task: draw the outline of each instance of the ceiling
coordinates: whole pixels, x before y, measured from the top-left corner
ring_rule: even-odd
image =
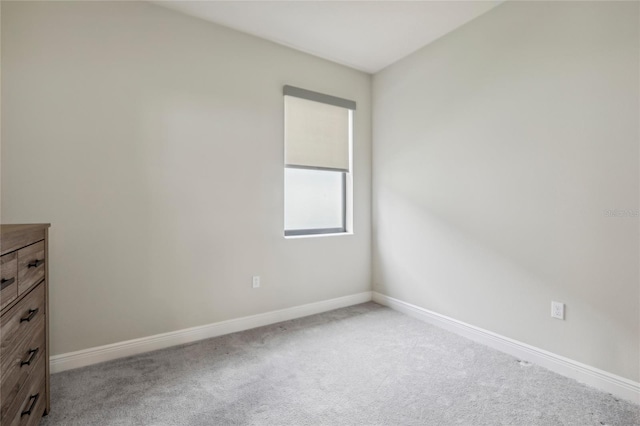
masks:
[[[370,73],[374,73],[391,64],[500,4],[499,0],[463,1],[388,1],[154,1],[156,4],[269,40],[292,48]]]

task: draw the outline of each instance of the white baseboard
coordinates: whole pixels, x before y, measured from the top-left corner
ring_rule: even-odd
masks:
[[[50,356],[50,366],[51,374],[129,356],[214,337],[302,317],[367,302],[372,300],[372,292],[369,291],[352,295],[293,307],[264,313],[161,334],[106,345],[58,355]]]
[[[635,403],[640,403],[640,383],[619,376],[550,352],[500,335],[425,309],[382,294],[377,292],[373,292],[373,301],[428,323],[432,324],[514,356],[521,359],[537,364],[564,376],[569,377],[581,382]]]

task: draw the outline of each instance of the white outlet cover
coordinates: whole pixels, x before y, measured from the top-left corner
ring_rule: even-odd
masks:
[[[252,287],[255,288],[259,288],[260,286],[260,276],[253,276],[252,279]]]
[[[551,306],[551,317],[559,319],[564,320],[564,303],[560,302],[552,301]]]

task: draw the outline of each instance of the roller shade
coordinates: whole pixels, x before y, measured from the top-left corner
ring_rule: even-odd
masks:
[[[286,167],[321,169],[328,170],[349,171],[350,110],[355,109],[355,102],[350,101],[289,86],[285,86],[284,90],[285,106],[285,163]]]

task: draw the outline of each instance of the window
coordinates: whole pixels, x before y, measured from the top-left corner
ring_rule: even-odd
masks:
[[[284,181],[285,193],[285,218],[284,222],[285,236],[345,233],[351,231],[351,195],[352,191],[351,162],[352,121],[355,102],[285,85],[284,90],[285,118],[285,177]]]

